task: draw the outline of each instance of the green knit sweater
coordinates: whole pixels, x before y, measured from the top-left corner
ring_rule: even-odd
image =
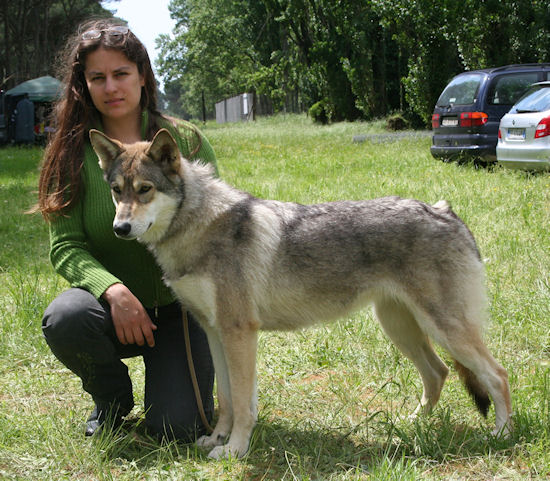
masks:
[[[50,258],[55,270],[69,282],[72,287],[79,287],[87,290],[98,298],[114,283],[124,283],[141,302],[146,307],[163,306],[174,301],[173,293],[163,283],[161,270],[148,250],[136,241],[121,240],[114,235],[112,227],[115,211],[109,187],[103,178],[103,173],[99,166],[97,157],[88,140],[85,145],[85,155],[82,173],[83,188],[79,199],[66,215],[56,217],[50,224]],[[198,145],[192,127],[187,124],[180,128],[181,136],[172,125],[165,125],[173,134],[184,157],[188,158],[193,145]],[[216,159],[213,149],[205,137],[201,135],[201,149],[192,157],[213,164],[216,168]],[[142,126],[142,138],[145,138],[146,115],[144,115]]]

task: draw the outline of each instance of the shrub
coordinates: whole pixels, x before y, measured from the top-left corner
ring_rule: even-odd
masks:
[[[310,107],[309,111],[309,115],[315,123],[319,123],[324,125],[328,124],[331,120],[332,116],[332,110],[328,102],[324,99],[317,102]]]
[[[396,131],[408,129],[410,126],[409,121],[400,113],[396,113],[387,118],[386,124],[386,128],[389,130]]]

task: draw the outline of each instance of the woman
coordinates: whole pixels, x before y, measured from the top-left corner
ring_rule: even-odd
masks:
[[[86,423],[86,435],[91,435],[105,426],[106,420],[117,425],[134,405],[131,382],[123,358],[142,355],[145,363],[145,399],[146,425],[153,434],[188,440],[202,431],[185,353],[181,310],[170,291],[162,282],[160,270],[147,250],[137,242],[117,239],[112,231],[114,208],[109,190],[88,139],[89,128],[101,129],[106,135],[125,143],[151,139],[159,128],[166,127],[173,133],[184,156],[216,164],[215,155],[207,140],[190,124],[184,124],[178,132],[157,110],[156,82],[145,47],[127,27],[106,19],[86,23],[68,44],[65,61],[65,91],[54,112],[56,129],[46,150],[39,186],[38,209],[50,225],[50,257],[55,270],[71,283],[71,288],[57,297],[46,310],[43,320],[43,333],[55,357],[81,378],[83,387],[93,398],[95,408]],[[213,368],[206,336],[190,315],[189,329],[195,368],[207,417],[212,415]]]

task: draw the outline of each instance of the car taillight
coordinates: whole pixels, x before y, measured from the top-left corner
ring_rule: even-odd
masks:
[[[482,126],[488,122],[488,115],[483,112],[463,112],[460,116],[460,121],[459,123],[460,127],[465,127]]]
[[[546,117],[541,120],[538,124],[536,128],[534,138],[538,138],[545,137],[550,135],[550,117]]]
[[[440,124],[440,115],[434,113],[432,116],[432,129],[439,128]]]
[[[502,140],[502,133],[500,128],[499,127],[498,134],[498,139],[499,141]]]

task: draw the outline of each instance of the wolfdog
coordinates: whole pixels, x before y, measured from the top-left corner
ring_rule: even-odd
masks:
[[[449,352],[464,383],[482,414],[487,415],[491,397],[495,405],[496,435],[508,435],[512,430],[511,405],[507,371],[495,360],[482,340],[481,330],[486,311],[484,268],[472,233],[444,200],[433,205],[397,197],[306,205],[258,199],[215,178],[210,167],[183,159],[171,134],[163,128],[152,141],[124,145],[93,129],[89,134],[117,208],[112,229],[122,239],[136,239],[149,247],[163,270],[166,281],[180,301],[196,315],[207,334],[216,372],[219,418],[213,433],[198,439],[198,445],[211,449],[210,458],[241,457],[246,454],[257,415],[256,360],[258,329],[287,330],[303,328],[317,322],[336,320],[371,303],[386,335],[418,369],[423,383],[423,394],[415,413],[430,411],[437,402],[449,369],[432,348],[430,338]]]

